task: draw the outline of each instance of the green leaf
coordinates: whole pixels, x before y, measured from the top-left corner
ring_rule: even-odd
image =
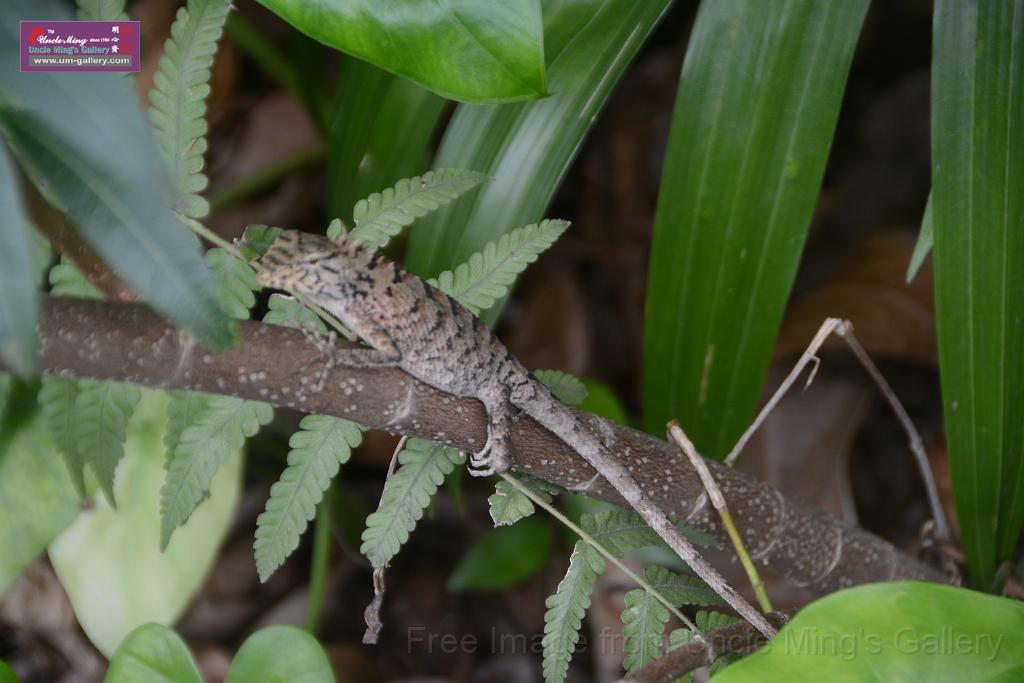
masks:
[[[476,314],[491,308],[497,300],[505,296],[519,274],[543,252],[553,244],[570,225],[566,220],[544,220],[539,223],[520,228],[500,237],[494,242],[488,243],[481,252],[474,253],[468,260],[451,271],[444,272],[430,282],[450,295]]]
[[[539,370],[534,372],[535,376],[560,400],[571,405],[580,405],[587,397],[587,389],[583,382],[570,374],[555,370]]]
[[[445,106],[444,99],[408,80],[389,73],[367,62],[347,56],[341,60],[338,87],[328,126],[329,143],[328,166],[328,192],[330,216],[347,215],[357,201],[398,178],[411,177],[421,172],[427,156],[427,148]]]
[[[96,382],[80,381],[73,410],[73,435],[78,453],[96,476],[104,493],[111,505],[115,507],[114,488],[115,471],[124,454],[127,424],[141,395],[137,386],[110,382]]]
[[[86,21],[112,21],[120,19],[125,16],[124,10],[125,0],[76,0],[78,11],[78,19]]]
[[[263,629],[248,637],[236,655],[224,683],[332,683],[336,680],[330,663],[325,652],[316,639],[307,632],[291,626],[275,625]]]
[[[168,423],[164,438],[165,453],[173,454],[177,448],[182,432],[188,427],[196,424],[200,416],[206,413],[212,395],[199,392],[179,391],[168,392],[170,399],[167,409]]]
[[[0,308],[0,360],[16,373],[26,375],[34,372],[38,355],[36,333],[37,307],[37,282],[35,277],[31,250],[29,221],[22,199],[19,181],[4,144],[0,140],[0,244],[4,245],[0,253]]]
[[[975,586],[990,587],[998,563],[1011,557],[1024,521],[1024,393],[1021,389],[1024,365],[1024,198],[1019,189],[1024,186],[1024,67],[1024,5],[1020,1],[965,3],[943,0],[935,4],[932,83],[932,170],[936,314],[943,406],[954,495],[964,543]]]
[[[635,512],[619,509],[582,514],[580,521],[581,528],[589,534],[611,553],[619,557],[644,547],[661,547],[665,545],[658,535]],[[717,541],[702,531],[677,522],[677,527],[693,544],[704,547],[720,547]]]
[[[186,521],[207,493],[218,469],[230,456],[242,448],[246,439],[254,434],[273,417],[273,410],[268,404],[211,394],[194,422],[182,431],[175,448],[169,455],[166,479],[160,491],[161,531],[160,548],[166,548],[174,531]]]
[[[933,215],[933,208],[932,195],[929,194],[921,224],[919,235],[912,254],[906,277],[907,284],[913,281],[924,261],[932,250],[934,242]]]
[[[648,592],[641,588],[628,591],[624,598],[626,606],[621,615],[623,625],[624,647],[624,660],[623,665],[628,674],[633,674],[640,668],[660,656],[662,639],[669,615],[668,610]]]
[[[513,525],[496,528],[489,531],[464,554],[448,580],[448,590],[466,591],[495,590],[518,584],[536,574],[546,565],[551,549],[551,529],[549,523],[533,517]]]
[[[701,454],[721,458],[734,444],[753,416],[819,191],[849,67],[868,1],[770,3],[725,0],[701,3],[681,74],[660,190],[649,271],[644,366],[644,426],[649,432],[663,434],[667,420],[681,420]]]
[[[255,304],[255,292],[263,287],[257,282],[253,268],[247,263],[237,258],[222,248],[212,248],[206,252],[205,261],[215,275],[218,299],[224,311],[234,319],[249,319],[249,311]]]
[[[103,683],[202,683],[202,678],[186,644],[173,630],[159,624],[151,623],[139,627],[130,633],[118,648],[111,661]]]
[[[48,276],[51,287],[51,294],[61,296],[68,296],[81,298],[102,299],[102,293],[86,279],[82,273],[69,261],[62,256],[60,262],[52,267]]]
[[[206,580],[232,522],[241,495],[242,457],[238,450],[229,455],[209,488],[210,498],[194,512],[187,525],[176,531],[175,540],[164,550],[160,550],[160,488],[165,476],[162,443],[167,417],[165,392],[145,391],[127,427],[124,459],[119,468],[115,486],[118,510],[112,509],[104,497],[97,497],[92,508],[82,511],[72,525],[49,546],[49,558],[74,608],[75,616],[92,643],[106,656],[110,658],[127,635],[146,622],[172,623],[179,618]]]
[[[177,198],[172,205],[176,211],[195,219],[203,218],[209,214],[209,202],[197,194],[207,187],[208,179],[202,171],[207,144],[206,99],[210,92],[211,68],[231,5],[231,0],[188,0],[186,7],[179,8],[154,76],[149,96],[151,107],[149,113],[159,143],[170,166],[172,176],[178,187]]]
[[[551,96],[534,102],[489,107],[459,106],[446,130],[434,165],[476,169],[495,179],[478,191],[421,221],[417,230],[411,232],[406,266],[417,274],[428,278],[462,263],[513,228],[540,221],[585,136],[620,77],[669,5],[671,0],[555,0],[543,2],[544,39]],[[493,322],[499,310],[495,308],[487,318]]]
[[[417,3],[382,4],[368,0],[328,0],[312,5],[302,0],[260,0],[263,4],[302,32],[323,43],[416,82],[447,98],[471,102],[497,102],[536,97],[546,94],[544,67],[544,40],[538,0],[509,0],[499,3],[482,0],[459,0],[441,5]]]
[[[393,186],[357,202],[353,209],[354,228],[350,236],[371,248],[380,249],[405,226],[450,202],[487,179],[485,175],[473,171],[457,169],[438,169],[416,177],[400,180]]]
[[[1015,636],[1024,628],[1024,606],[1020,602],[948,586],[911,582],[876,583],[840,591],[806,606],[779,632],[778,636],[756,653],[734,663],[714,678],[715,683],[806,680],[810,670],[817,681],[926,681],[930,683],[950,683],[970,680],[1008,683],[1024,678],[1024,641]]]
[[[19,680],[11,668],[2,660],[0,660],[0,683],[19,683]]]
[[[10,66],[0,71],[0,128],[19,161],[45,196],[67,213],[81,235],[128,284],[174,323],[192,329],[210,348],[223,349],[233,341],[232,332],[214,297],[212,276],[202,262],[192,235],[169,209],[174,193],[152,134],[125,79],[111,73],[23,73],[17,72],[18,26],[16,21],[0,21],[0,63]],[[71,17],[56,0],[8,0],[6,16],[64,20]],[[67,116],[67,108],[71,102],[80,116]]]
[[[488,499],[490,514],[495,526],[509,525],[533,514],[535,510],[533,502],[525,495],[502,478],[497,482],[494,493]],[[512,475],[517,477],[523,485],[546,502],[551,502],[554,487],[543,480],[525,475]]]
[[[299,329],[306,329],[326,334],[326,325],[313,311],[297,300],[288,296],[275,293],[268,300],[268,312],[263,319],[264,323],[279,325]]]
[[[559,584],[555,593],[547,598],[546,604],[544,635],[542,640],[543,656],[543,672],[545,683],[560,683],[565,680],[569,662],[578,641],[583,617],[591,602],[591,595],[597,576],[605,571],[605,564],[598,552],[581,540],[576,543],[571,556],[567,573]]]
[[[76,425],[78,421],[76,413],[76,403],[80,390],[80,384],[88,381],[69,378],[49,377],[43,379],[38,399],[46,429],[64,460],[74,486],[80,497],[87,495],[84,477],[85,456],[76,438]]]
[[[300,429],[291,436],[289,443],[288,465],[277,482],[272,486],[265,511],[258,517],[254,548],[257,568],[261,581],[266,581],[270,576],[298,546],[301,535],[316,512],[316,505],[320,502],[332,479],[337,475],[340,465],[348,461],[352,450],[361,443],[362,433],[357,424],[338,418],[320,415],[306,415],[300,423]]]
[[[16,426],[9,425],[10,411],[21,409],[28,402],[16,397],[0,411],[3,427],[14,431],[4,434],[3,446],[0,450],[0,596],[9,585],[79,513],[79,502],[76,489],[51,437],[51,433],[40,411],[33,407],[26,422]],[[10,384],[10,377],[0,376],[0,385]],[[0,394],[6,399],[6,388]]]
[[[400,466],[388,480],[382,493],[377,510],[367,518],[360,551],[376,567],[385,567],[404,544],[445,477],[453,471],[455,465],[463,463],[464,457],[453,449],[441,447],[423,439],[415,438],[409,440],[399,456]]]
[[[259,224],[251,224],[246,227],[239,244],[239,250],[243,257],[250,261],[263,256],[277,238],[284,232],[283,228]]]
[[[597,380],[588,379],[584,381],[586,397],[579,407],[584,411],[592,413],[609,420],[623,424],[630,424],[625,408],[616,393],[607,385]]]
[[[645,568],[645,579],[653,588],[675,606],[692,605],[725,605],[724,601],[708,586],[698,578],[690,576],[678,574],[662,567],[654,566]]]

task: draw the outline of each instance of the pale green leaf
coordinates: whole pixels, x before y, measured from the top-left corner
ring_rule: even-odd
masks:
[[[86,493],[84,475],[85,459],[75,435],[77,421],[76,410],[76,400],[80,392],[80,383],[85,381],[71,378],[49,377],[43,379],[38,399],[47,430],[64,459],[78,494],[84,497]]]
[[[487,177],[474,171],[455,169],[439,169],[412,178],[400,180],[393,186],[357,202],[353,210],[354,228],[350,237],[372,248],[380,249],[405,226],[410,225],[413,221],[446,204],[485,181]]]
[[[362,440],[362,431],[353,423],[339,418],[321,415],[307,415],[300,423],[300,429],[291,436],[289,443],[288,465],[277,482],[272,486],[265,511],[258,516],[254,547],[257,569],[262,582],[270,576],[298,546],[301,535],[315,514],[316,507],[342,464],[348,461],[352,451]]]
[[[630,590],[625,596],[625,608],[620,616],[623,624],[624,648],[624,667],[630,675],[659,656],[662,638],[669,616],[669,611],[644,588]]]
[[[83,382],[79,386],[74,408],[74,436],[78,453],[96,476],[105,495],[111,506],[115,506],[114,489],[114,479],[117,466],[123,456],[128,422],[140,397],[139,388],[133,385],[110,382]]]
[[[326,334],[326,327],[323,321],[310,309],[294,298],[283,294],[276,293],[271,295],[268,301],[268,311],[263,319],[264,323],[279,325],[299,329],[306,329]]]
[[[283,232],[283,228],[258,224],[251,224],[246,227],[238,246],[243,257],[250,261],[263,256],[277,238]]]
[[[306,631],[288,625],[273,625],[260,630],[248,637],[236,654],[224,683],[332,683],[336,681],[331,663],[317,639]]]
[[[205,253],[205,261],[215,275],[218,300],[226,313],[236,319],[248,319],[250,310],[255,303],[255,292],[262,288],[256,279],[254,270],[250,265],[221,248],[212,248]]]
[[[102,298],[102,295],[96,287],[90,283],[74,265],[62,256],[60,263],[53,266],[49,273],[49,280],[51,287],[51,293],[55,295],[97,299]]]
[[[202,171],[207,144],[206,99],[210,92],[211,68],[232,0],[189,0],[186,6],[179,9],[153,79],[153,86],[149,94],[151,105],[150,118],[157,133],[157,139],[171,167],[172,175],[178,186],[178,194],[174,206],[177,211],[192,218],[201,219],[209,213],[209,203],[197,194],[206,188],[208,181]]]
[[[202,678],[187,646],[178,634],[162,624],[150,623],[139,627],[130,633],[117,649],[111,660],[104,683],[202,683]]]
[[[495,526],[509,525],[533,514],[535,510],[533,502],[524,494],[503,479],[497,482],[494,493],[488,499],[490,514]],[[521,483],[532,492],[546,502],[550,503],[554,489],[552,485],[543,480],[525,475],[513,475],[520,479]]]
[[[519,274],[543,252],[553,244],[570,225],[566,220],[545,220],[515,230],[486,245],[482,251],[472,254],[468,260],[451,271],[446,271],[430,282],[457,300],[475,314],[487,310],[499,299],[505,296]]]
[[[77,14],[79,19],[85,21],[112,21],[121,19],[125,17],[125,0],[76,0],[78,10]]]
[[[605,570],[605,563],[597,551],[581,540],[577,542],[571,555],[568,570],[553,595],[549,596],[546,601],[544,635],[542,640],[543,656],[543,672],[545,683],[560,683],[565,680],[568,665],[578,640],[583,617],[591,602],[590,598],[597,576]]]
[[[538,370],[533,373],[559,400],[571,405],[580,405],[587,397],[587,389],[583,382],[574,376],[564,372],[555,370]]]
[[[165,549],[174,531],[186,521],[209,490],[213,478],[221,464],[244,445],[246,439],[254,434],[272,418],[272,408],[267,404],[211,394],[206,405],[195,421],[181,432],[176,448],[169,455],[166,480],[161,490],[161,547]]]
[[[399,467],[387,482],[376,511],[367,518],[362,540],[361,552],[368,558],[374,567],[386,566],[406,541],[445,477],[453,471],[455,465],[463,463],[464,457],[457,451],[437,445],[423,439],[415,438],[409,440],[399,456]]]

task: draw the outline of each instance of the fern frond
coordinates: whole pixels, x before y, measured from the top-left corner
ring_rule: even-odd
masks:
[[[202,172],[207,144],[206,99],[210,92],[211,68],[232,0],[188,0],[186,7],[179,9],[154,77],[154,84],[149,94],[151,119],[159,142],[170,164],[180,195],[174,206],[177,211],[196,220],[209,214],[209,203],[197,193],[206,188],[208,180]]]
[[[74,413],[74,435],[81,458],[95,474],[106,497],[112,507],[116,507],[114,495],[114,481],[116,468],[123,456],[128,423],[141,396],[140,390],[134,385],[109,382],[89,382],[81,385],[75,400]]]
[[[43,379],[38,398],[44,422],[51,437],[64,459],[75,487],[80,497],[86,496],[84,477],[85,462],[75,435],[76,415],[75,410],[77,398],[80,392],[80,380],[69,378],[49,377]]]
[[[183,429],[174,450],[170,452],[166,478],[161,489],[161,548],[165,549],[174,530],[186,521],[208,491],[216,471],[225,460],[244,445],[246,439],[256,433],[260,427],[270,421],[273,411],[267,404],[224,396],[210,395],[204,408],[192,424]]]
[[[645,578],[652,588],[677,607],[684,605],[725,605],[724,601],[706,584],[696,577],[678,574],[660,566],[652,566],[645,569]]]
[[[188,427],[196,423],[200,415],[204,414],[212,395],[206,393],[187,391],[169,391],[170,399],[166,411],[168,420],[164,438],[165,451],[168,455],[165,465],[169,467],[171,460],[171,456],[177,448],[182,432]]]
[[[264,255],[283,231],[283,228],[259,224],[249,224],[245,229],[242,238],[237,242],[240,253],[246,260],[251,261]]]
[[[436,445],[423,439],[414,438],[409,440],[399,456],[400,466],[387,482],[376,511],[368,516],[362,538],[361,553],[368,558],[374,567],[385,567],[404,544],[445,477],[453,471],[455,465],[464,462],[464,456],[456,450]]]
[[[657,534],[636,513],[619,508],[581,515],[580,526],[610,552],[619,557],[636,550],[647,547],[667,547]],[[702,531],[684,524],[675,524],[687,539],[700,547],[720,547],[718,541]]]
[[[261,286],[256,279],[255,272],[250,265],[221,248],[217,247],[206,251],[205,261],[214,274],[218,301],[225,313],[236,319],[248,319],[250,310],[255,303],[254,292],[260,290]]]
[[[103,298],[101,292],[87,280],[73,263],[62,257],[60,262],[51,268],[48,277],[51,287],[51,293],[55,295],[97,299]]]
[[[266,581],[270,576],[298,546],[301,535],[315,514],[315,509],[342,464],[348,461],[352,450],[361,442],[362,432],[358,426],[346,420],[322,415],[307,415],[300,423],[300,429],[291,436],[287,467],[271,489],[265,510],[258,518],[254,547],[257,568],[261,581]]]
[[[455,169],[438,169],[413,178],[399,180],[394,186],[377,193],[357,202],[353,210],[354,228],[349,236],[371,248],[380,249],[405,226],[409,225],[416,219],[448,203],[486,180],[486,175],[474,171]]]
[[[565,679],[569,663],[578,640],[583,617],[591,602],[591,595],[597,576],[605,570],[604,560],[594,548],[581,540],[575,544],[566,574],[558,586],[555,593],[547,598],[546,604],[544,635],[542,640],[543,656],[543,674],[545,683],[562,683]]]
[[[570,225],[566,220],[545,220],[538,224],[532,224],[515,230],[486,245],[482,251],[473,254],[468,261],[458,266],[452,271],[445,271],[430,283],[450,295],[476,314],[489,309],[500,298],[506,294],[518,275],[544,251],[552,245]]]
[[[556,370],[538,370],[533,373],[559,400],[570,405],[579,405],[587,398],[587,389],[582,381],[570,374]]]
[[[523,493],[503,479],[497,482],[494,493],[488,499],[490,514],[495,526],[509,525],[533,514],[535,510],[533,502]],[[556,489],[546,481],[526,475],[518,475],[520,482],[533,493],[549,504]]]
[[[326,327],[322,320],[314,312],[297,300],[291,297],[275,293],[268,300],[268,312],[263,319],[264,323],[279,325],[300,329],[305,329],[325,333]]]
[[[77,15],[79,20],[88,21],[113,21],[122,19],[126,16],[124,11],[125,7],[125,0],[76,0],[77,8]]]
[[[623,624],[624,650],[625,655],[623,665],[629,675],[658,657],[660,653],[662,639],[669,616],[668,610],[646,590],[642,588],[629,591],[625,596],[625,608],[620,616]]]

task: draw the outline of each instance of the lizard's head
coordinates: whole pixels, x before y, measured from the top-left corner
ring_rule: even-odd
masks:
[[[346,251],[342,245],[324,236],[304,233],[294,230],[286,230],[279,236],[268,250],[259,260],[260,268],[257,274],[257,280],[266,287],[307,295],[314,295],[325,285],[332,274],[341,275],[337,271],[337,263],[339,259],[345,261]],[[322,266],[329,260],[333,263],[326,269]]]

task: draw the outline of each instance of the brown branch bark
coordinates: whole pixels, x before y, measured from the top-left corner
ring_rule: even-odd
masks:
[[[155,388],[197,390],[259,400],[308,412],[334,415],[394,433],[423,437],[466,451],[476,451],[487,437],[484,407],[475,399],[453,397],[421,383],[398,369],[331,368],[320,391],[313,388],[324,366],[319,351],[296,330],[250,322],[241,322],[242,343],[221,355],[202,349],[191,335],[174,328],[143,305],[50,297],[44,301],[40,326],[41,365],[44,373],[128,382]],[[771,486],[717,463],[708,461],[753,559],[763,568],[822,595],[850,585],[897,579],[943,580],[941,574],[864,530],[845,527],[836,519],[791,500]],[[630,428],[593,418],[608,436],[611,451],[623,460],[641,487],[666,511],[723,539],[727,538],[718,518],[707,505],[698,476],[673,445]],[[592,469],[565,444],[525,416],[516,422],[513,438],[514,468],[569,489],[585,484],[595,475]],[[604,500],[624,504],[603,481],[587,492]]]
[[[716,659],[730,652],[736,652],[766,641],[762,634],[750,624],[743,620],[705,634],[701,639],[692,641],[669,652],[623,679],[620,683],[669,683],[690,672],[713,663]],[[784,612],[772,612],[765,615],[769,622],[777,628],[782,628],[792,615]]]

